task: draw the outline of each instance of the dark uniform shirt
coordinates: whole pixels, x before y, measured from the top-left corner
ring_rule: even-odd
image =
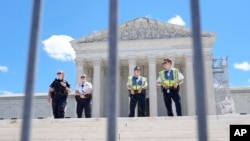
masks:
[[[66,85],[69,89],[70,88],[70,84],[66,81],[64,80],[56,79],[51,83],[50,87],[53,88],[53,92],[54,94],[67,95],[68,94],[68,90],[67,92],[66,87],[62,86],[61,83],[62,82],[66,83]]]

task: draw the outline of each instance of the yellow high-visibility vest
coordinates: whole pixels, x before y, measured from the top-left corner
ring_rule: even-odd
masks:
[[[165,72],[167,70],[163,70],[159,72],[159,75],[161,79],[163,84],[169,87],[173,87],[174,85],[174,84],[178,83],[178,69],[172,68],[169,73],[170,73],[169,77]]]
[[[140,90],[142,88],[146,81],[146,78],[144,77],[140,77],[140,79],[138,80],[133,80],[133,77],[135,76],[129,76],[128,78],[128,82],[129,84],[132,88],[132,90]]]

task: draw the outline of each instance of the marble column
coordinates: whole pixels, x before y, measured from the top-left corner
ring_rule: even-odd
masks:
[[[194,82],[193,65],[192,57],[191,55],[187,55],[186,57],[185,55],[185,64],[186,66],[184,83],[186,86],[186,91],[185,96],[186,94],[187,111],[187,115],[189,116],[196,115],[196,110],[195,97],[194,86]]]
[[[128,66],[122,66],[120,70],[120,79],[121,77],[120,82],[120,104],[119,102],[120,108],[120,116],[123,117],[128,117],[129,105],[128,107],[129,103],[128,96],[128,91],[126,86],[128,75]]]
[[[134,69],[136,65],[136,61],[137,57],[135,56],[130,56],[126,57],[128,58],[129,72],[129,76],[134,75]]]
[[[75,85],[71,86],[71,93],[75,93],[75,88],[78,83],[79,81],[80,83],[80,77],[84,72],[84,60],[82,59],[75,59],[76,68],[76,72]],[[77,106],[77,102],[75,102],[74,104],[74,108],[75,110]]]
[[[212,62],[213,61],[212,54],[204,54],[204,62],[205,66],[204,64],[205,72],[205,77],[206,91],[205,89],[206,94],[206,98],[207,112],[208,115],[216,115],[216,106],[215,97],[213,81],[213,77]]]
[[[105,111],[106,105],[104,103],[106,96],[106,92],[105,94],[106,90],[104,84],[106,81],[105,73],[104,64],[101,64],[100,77],[100,114],[101,118],[103,116],[105,116]]]
[[[156,78],[157,80],[156,75],[156,56],[154,56],[150,55],[149,57],[148,55],[148,59],[149,75],[148,81],[149,87],[149,103],[150,117],[154,117],[158,115],[157,108],[157,91]]]
[[[101,59],[99,58],[97,58],[93,60],[93,67],[94,71],[93,78],[94,76],[93,81],[93,90],[92,107],[92,117],[98,117],[102,116],[100,114],[100,84],[101,80],[100,82],[101,66]]]
[[[76,83],[75,81],[76,85],[79,81],[80,77],[84,72],[84,60],[82,59],[77,59],[75,60],[76,68]]]
[[[134,75],[134,69],[136,65],[136,61],[137,57],[135,56],[127,56],[128,60],[129,71],[127,72],[129,72],[129,76]],[[135,112],[135,116],[137,116],[138,115],[137,110],[138,112],[138,107],[136,106]],[[129,109],[130,97],[128,99],[128,111],[129,113]]]

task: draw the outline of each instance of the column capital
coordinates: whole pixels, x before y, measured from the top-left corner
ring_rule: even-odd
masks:
[[[100,65],[101,63],[101,58],[99,57],[95,58],[92,59],[94,67],[96,65]]]
[[[193,55],[189,54],[188,54],[184,56],[186,64],[187,63],[192,63],[193,61]]]
[[[135,55],[129,55],[125,57],[129,58],[127,59],[133,59],[131,60],[136,59],[137,59],[137,56]]]
[[[172,60],[173,61],[175,61],[176,57],[176,54],[174,53],[170,53],[172,54],[166,54],[164,57],[164,58],[168,58]]]
[[[131,56],[127,56],[128,62],[128,64],[135,64],[137,60],[137,56],[133,55],[129,55]]]
[[[156,63],[156,59],[157,59],[156,55],[151,55],[151,54],[147,56],[147,59],[149,64]]]
[[[213,57],[212,53],[210,54],[204,54],[203,57],[205,62],[212,62],[213,61]]]
[[[133,75],[134,73],[134,67],[136,66],[137,60],[137,56],[134,56],[130,55],[132,56],[127,56],[128,62],[129,69],[128,67],[129,71],[128,69],[129,72],[129,75]]]
[[[84,59],[75,59],[75,64],[78,66],[82,66],[84,63]]]

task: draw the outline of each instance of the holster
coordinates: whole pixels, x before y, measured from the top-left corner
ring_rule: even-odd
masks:
[[[178,94],[179,90],[179,86],[176,88],[173,87],[165,88],[162,86],[161,85],[161,89],[163,93],[167,93],[168,88],[170,92],[177,92]]]
[[[51,92],[50,95],[53,100],[54,97],[54,92]]]
[[[77,103],[80,99],[80,95],[75,95],[75,99]]]
[[[65,92],[61,91],[54,91],[53,93],[57,95],[66,96],[68,95],[68,92],[64,91]]]
[[[138,93],[138,90],[134,90],[135,94],[146,94],[146,89],[142,89],[141,93]],[[132,90],[128,90],[129,92],[129,97],[131,97],[132,96],[131,91]]]
[[[91,99],[92,99],[92,94],[86,94],[85,97]]]
[[[92,94],[86,94],[84,99],[92,99]],[[75,95],[75,98],[76,102],[77,102],[83,98],[80,98],[80,95]]]

